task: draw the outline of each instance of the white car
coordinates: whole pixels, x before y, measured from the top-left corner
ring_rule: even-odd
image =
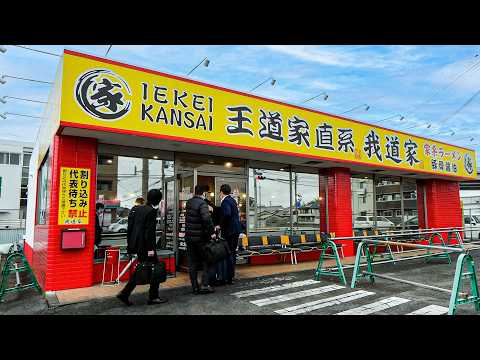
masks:
[[[464,216],[465,238],[470,239],[476,239],[474,240],[480,239],[480,216],[478,215],[464,215]]]
[[[128,219],[126,218],[120,218],[118,221],[109,225],[108,230],[109,232],[122,233],[126,233],[127,231],[128,223]]]
[[[356,229],[363,229],[374,228],[375,226],[374,217],[372,216],[359,216],[355,218],[353,226]],[[377,219],[376,228],[393,228],[396,226],[393,222],[386,218],[382,216],[377,216],[376,219]]]

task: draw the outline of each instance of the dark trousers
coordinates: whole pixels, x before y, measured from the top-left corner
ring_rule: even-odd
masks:
[[[128,298],[136,286],[137,285],[136,280],[135,272],[133,272],[130,277],[129,281],[121,292],[121,295],[127,298]],[[157,280],[152,279],[150,283],[149,294],[149,299],[152,300],[157,299],[159,296],[159,290],[160,282]],[[152,262],[158,261],[158,258],[156,257],[152,257],[147,259]],[[141,260],[139,256],[139,261],[139,262],[143,262],[147,260],[146,258],[142,258]]]
[[[191,284],[193,289],[197,289],[200,287],[198,283],[198,268],[201,267],[203,271],[202,278],[202,286],[208,286],[212,277],[213,266],[208,264],[205,260],[203,249],[204,243],[187,243],[187,254],[189,266],[189,272]]]
[[[236,257],[236,251],[238,244],[239,234],[232,234],[234,235],[225,236],[225,240],[226,240],[229,246],[231,254],[227,258],[225,262],[225,274],[224,281],[225,279],[228,283],[229,282],[234,279],[235,275]]]

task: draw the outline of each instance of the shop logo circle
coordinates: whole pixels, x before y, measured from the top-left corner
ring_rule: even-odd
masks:
[[[106,121],[115,121],[126,115],[131,109],[131,91],[126,81],[118,75],[112,71],[107,69],[94,69],[84,73],[76,80],[74,95],[77,102],[86,113],[98,119]]]
[[[464,165],[465,169],[468,174],[472,174],[473,172],[473,161],[471,157],[467,152],[464,156]]]

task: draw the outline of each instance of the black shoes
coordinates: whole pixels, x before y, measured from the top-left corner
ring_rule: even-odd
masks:
[[[194,288],[193,287],[192,292],[194,295],[198,295],[199,293],[199,288]]]
[[[213,293],[216,291],[210,286],[202,286],[199,291],[200,294],[208,294]]]
[[[161,297],[151,300],[148,301],[148,305],[153,305],[160,304],[168,302],[168,299],[166,298],[159,298]]]
[[[121,294],[118,294],[116,297],[127,306],[130,306],[134,304],[128,300],[128,298]]]
[[[227,283],[226,282],[225,280],[215,280],[213,285],[218,287],[219,286],[223,286]]]

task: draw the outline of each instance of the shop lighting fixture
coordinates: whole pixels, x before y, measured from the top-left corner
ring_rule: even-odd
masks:
[[[274,78],[270,77],[268,78],[262,82],[260,83],[250,90],[250,92],[252,92],[262,85],[269,81],[270,79],[270,85],[273,86],[276,84],[276,80]]]
[[[42,117],[30,115],[25,114],[13,113],[12,113],[7,112],[3,114],[5,117],[6,119],[6,115],[22,116],[23,117],[37,118],[41,119]]]
[[[113,162],[113,160],[111,159],[107,159],[107,163],[112,164]]]
[[[280,171],[284,171],[284,168],[280,168]]]
[[[49,84],[53,84],[54,83],[45,81],[41,80],[38,80],[27,78],[18,77],[14,76],[6,75],[2,75],[0,79],[0,84],[5,84],[6,82],[5,78],[11,78],[16,79],[33,82]]]
[[[4,103],[4,104],[8,101],[5,99],[12,99],[25,101],[39,103],[47,104],[47,102],[36,100],[29,99],[16,97],[8,96],[3,96],[3,98],[0,98],[0,102]]]
[[[232,163],[230,162],[226,162],[225,165],[225,167],[230,168],[232,167]]]
[[[154,155],[156,156],[153,156],[153,159],[158,159],[158,156]]]
[[[208,160],[209,165],[210,164],[214,164],[214,161],[212,160]]]
[[[6,47],[2,46],[0,46],[0,51],[1,53],[5,53],[7,51]]]
[[[187,76],[189,75],[196,69],[201,65],[203,64],[203,66],[208,67],[210,63],[210,61],[207,57],[205,58],[197,65],[191,70],[189,72],[187,75]]]
[[[214,195],[214,192],[210,192],[210,196],[213,197],[214,197],[215,193]]]
[[[329,95],[327,93],[323,92],[319,94],[302,102],[303,103],[301,104],[306,103],[319,97],[324,94],[323,99],[325,101],[328,99]]]
[[[355,110],[360,108],[365,107],[365,109],[363,110],[368,111],[370,108],[371,107],[367,104],[363,104],[359,106],[357,106],[355,107],[342,113],[339,114],[344,114]]]
[[[242,194],[242,198],[246,199],[244,198],[246,198],[246,194]]]

